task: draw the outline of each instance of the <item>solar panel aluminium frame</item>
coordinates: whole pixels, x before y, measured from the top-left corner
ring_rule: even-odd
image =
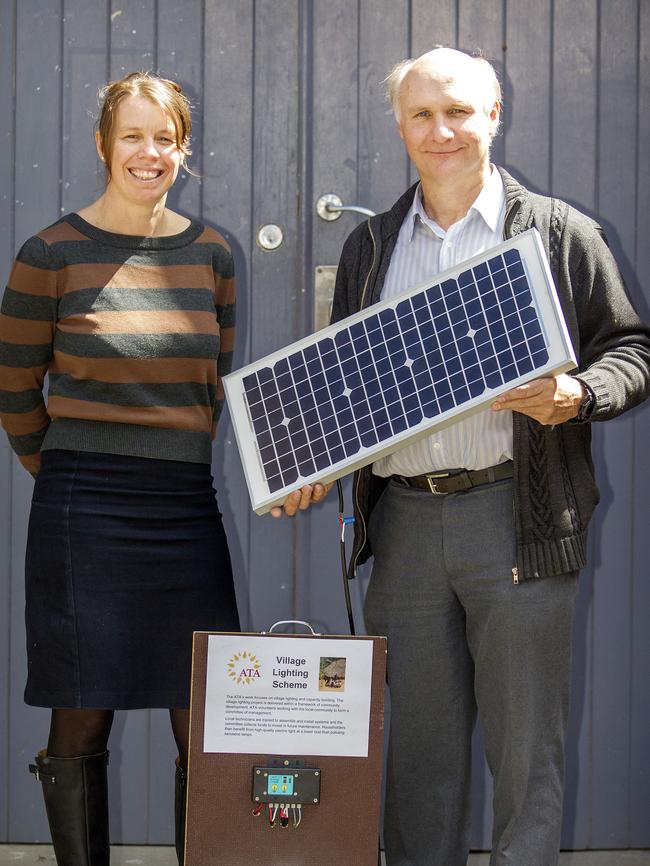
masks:
[[[305,484],[317,481],[328,483],[485,408],[500,394],[535,378],[560,374],[578,366],[539,233],[533,228],[387,300],[379,302],[347,318],[303,338],[224,377],[224,387],[253,509],[261,515],[282,502],[290,492]],[[483,393],[432,418],[425,418],[417,425],[373,446],[362,448],[361,452],[305,477],[299,477],[297,482],[272,492],[265,477],[243,383],[244,378],[263,368],[272,367],[279,361],[350,328],[357,322],[376,315],[386,308],[394,308],[405,299],[451,279],[456,280],[461,274],[511,249],[517,249],[522,261],[548,353],[547,363],[496,387],[486,387]]]

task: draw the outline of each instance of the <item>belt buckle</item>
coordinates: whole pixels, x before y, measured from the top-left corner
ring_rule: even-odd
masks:
[[[449,478],[452,473],[446,472],[441,473],[427,473],[426,476],[429,487],[430,492],[435,495],[445,495],[444,491],[438,490],[436,483],[436,479]]]

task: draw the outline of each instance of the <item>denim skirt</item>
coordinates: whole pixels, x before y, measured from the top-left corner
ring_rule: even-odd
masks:
[[[31,508],[26,557],[26,620],[28,672],[25,700],[30,705],[58,708],[184,708],[189,706],[192,636],[194,630],[238,631],[239,626],[230,559],[209,465],[65,450],[43,451],[42,466],[36,480]]]

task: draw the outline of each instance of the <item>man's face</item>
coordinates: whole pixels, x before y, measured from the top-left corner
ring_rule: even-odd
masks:
[[[479,183],[489,170],[489,150],[491,138],[498,125],[500,107],[485,79],[485,73],[479,66],[462,58],[458,64],[431,60],[417,63],[404,78],[399,93],[400,119],[398,125],[408,153],[423,181],[437,184],[455,182]]]

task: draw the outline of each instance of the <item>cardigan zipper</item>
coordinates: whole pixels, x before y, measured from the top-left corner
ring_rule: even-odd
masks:
[[[356,512],[360,516],[362,524],[362,542],[352,563],[352,575],[356,577],[357,562],[361,551],[365,545],[367,540],[366,523],[359,504],[358,494],[361,474],[360,471],[357,476],[353,494],[353,507]],[[375,238],[370,220],[368,220],[368,228],[372,242],[372,255],[371,266],[365,279],[360,302],[359,311],[363,310],[366,293],[368,286],[375,264],[377,247]]]

